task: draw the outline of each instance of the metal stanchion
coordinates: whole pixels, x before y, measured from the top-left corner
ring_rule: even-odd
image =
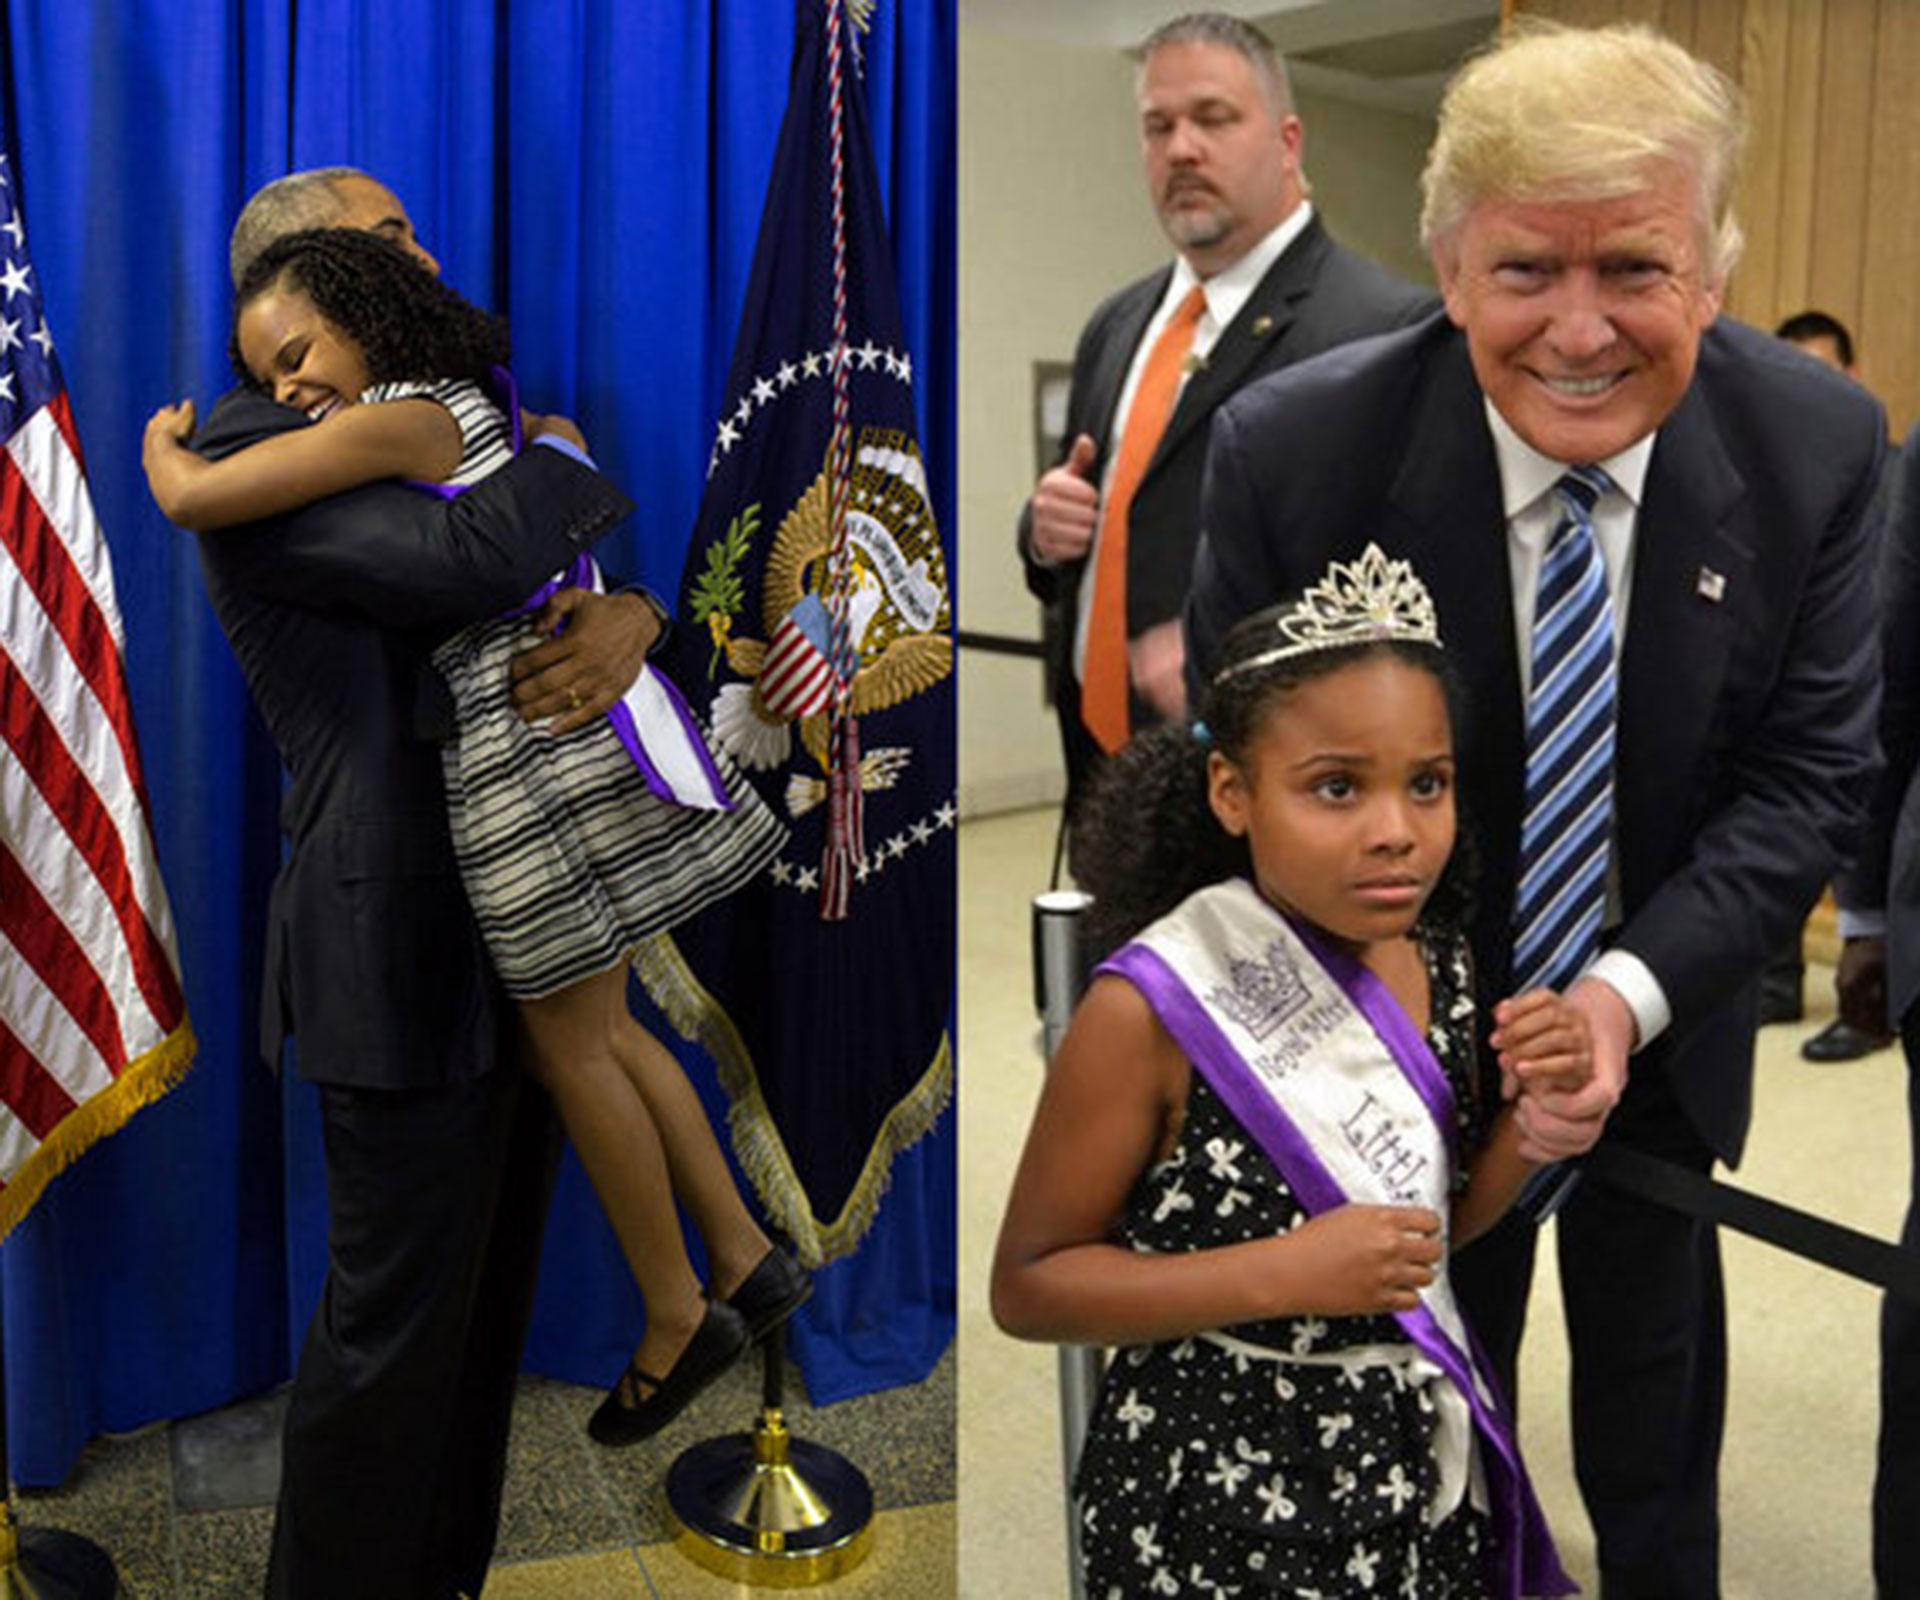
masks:
[[[61,1530],[22,1528],[15,1522],[6,1449],[4,1361],[0,1350],[0,1497],[0,1600],[112,1600],[118,1591],[118,1577],[112,1561],[102,1548],[85,1537]]]
[[[1036,896],[1031,907],[1035,1006],[1041,1018],[1045,1058],[1051,1062],[1087,980],[1086,965],[1080,939],[1080,920],[1093,898],[1078,890],[1052,890]],[[1105,1366],[1105,1351],[1098,1347],[1061,1345],[1057,1352],[1070,1600],[1085,1600],[1078,1522],[1071,1486]]]
[[[873,1493],[867,1478],[848,1459],[827,1447],[790,1437],[782,1411],[784,1329],[781,1325],[765,1336],[762,1407],[755,1432],[723,1436],[691,1446],[674,1461],[666,1479],[667,1502],[680,1531],[676,1544],[695,1564],[738,1582],[769,1588],[805,1587],[834,1579],[856,1568],[872,1549]]]

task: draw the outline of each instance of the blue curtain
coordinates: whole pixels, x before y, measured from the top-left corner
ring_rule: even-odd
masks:
[[[600,550],[608,566],[673,596],[691,528],[784,103],[794,17],[784,0],[234,0],[0,0],[0,120],[115,571],[159,850],[173,902],[200,1060],[184,1085],[65,1174],[0,1252],[11,1468],[23,1485],[58,1483],[88,1437],[220,1405],[287,1377],[324,1268],[324,1184],[310,1090],[265,1073],[253,1050],[264,894],[277,862],[278,766],[202,593],[193,546],[152,508],[138,464],[143,421],[163,401],[191,394],[204,405],[228,385],[226,230],[253,188],[290,169],[343,162],[369,170],[399,193],[452,284],[511,317],[522,389],[532,405],[577,417],[603,466],[641,508]],[[920,435],[953,570],[955,0],[882,0],[864,46],[867,91],[917,384]],[[816,1403],[919,1379],[951,1340],[954,1312],[954,1141],[952,1116],[899,1163],[878,1223],[858,1255],[825,1271],[793,1341]],[[570,1156],[556,1195],[527,1367],[580,1382],[608,1382],[638,1337],[640,1305],[588,1186]],[[697,1060],[689,1066],[717,1116],[717,1091]]]

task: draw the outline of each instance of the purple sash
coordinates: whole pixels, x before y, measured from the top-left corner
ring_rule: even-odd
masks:
[[[1235,879],[1198,892],[1102,966],[1138,988],[1177,1044],[1275,1165],[1308,1213],[1316,1215],[1351,1201],[1432,1204],[1445,1216],[1447,1158],[1454,1141],[1453,1093],[1427,1043],[1378,977],[1319,935],[1282,917],[1244,881]],[[1498,1547],[1498,1591],[1504,1598],[1572,1594],[1524,1471],[1509,1414],[1479,1361],[1443,1271],[1415,1310],[1395,1315],[1410,1341],[1464,1396],[1484,1453]],[[1357,1022],[1369,1029],[1381,1055],[1359,1066],[1396,1095],[1398,1112],[1415,1103],[1426,1110],[1416,1131],[1358,1080],[1345,1086],[1356,1107],[1329,1124],[1313,1059],[1336,1039],[1351,1053]],[[1418,1100],[1411,1101],[1384,1076],[1395,1069]]]

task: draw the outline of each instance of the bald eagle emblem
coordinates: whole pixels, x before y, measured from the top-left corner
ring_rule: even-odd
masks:
[[[849,647],[836,662],[826,585],[832,536],[830,465],[826,465],[782,521],[774,537],[761,582],[761,638],[734,633],[734,611],[720,602],[701,611],[719,657],[740,680],[722,685],[711,704],[713,733],[730,755],[748,770],[772,770],[791,758],[793,729],[812,765],[790,778],[786,797],[789,814],[798,817],[825,797],[830,723],[836,695],[850,680],[850,711],[865,720],[928,689],[952,671],[949,592],[937,530],[927,502],[924,468],[911,435],[899,430],[871,427],[861,430],[855,449],[847,511],[850,582],[847,618]],[[891,788],[912,757],[909,748],[876,746],[869,734],[861,764],[862,790]],[[744,512],[740,523],[751,532],[754,523]]]

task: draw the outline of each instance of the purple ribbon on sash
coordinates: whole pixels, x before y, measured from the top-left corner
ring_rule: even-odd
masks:
[[[694,715],[677,688],[664,674],[644,662],[634,683],[604,714],[652,794],[669,804],[731,813],[736,807]],[[581,551],[567,567],[502,616],[513,617],[535,614],[559,589],[572,586],[604,594],[601,571],[591,555]],[[509,420],[514,454],[523,449],[523,429],[516,386],[507,368],[493,367],[493,398]],[[450,500],[466,492],[468,486],[407,479],[412,486]]]
[[[1349,1202],[1349,1198],[1295,1122],[1263,1086],[1202,1001],[1163,956],[1143,943],[1125,945],[1096,970],[1120,975],[1138,989],[1190,1061],[1273,1162],[1305,1209],[1315,1216]],[[1394,1315],[1412,1343],[1458,1386],[1489,1455],[1488,1488],[1493,1503],[1498,1545],[1500,1595],[1510,1600],[1523,1596],[1557,1596],[1578,1592],[1563,1570],[1520,1458],[1511,1417],[1491,1382],[1476,1381],[1486,1367],[1477,1350],[1461,1348],[1424,1305]],[[1432,1114],[1450,1150],[1457,1144],[1451,1087],[1425,1039],[1377,976],[1316,933],[1268,908],[1277,919],[1285,921],[1380,1038],[1387,1051]]]

